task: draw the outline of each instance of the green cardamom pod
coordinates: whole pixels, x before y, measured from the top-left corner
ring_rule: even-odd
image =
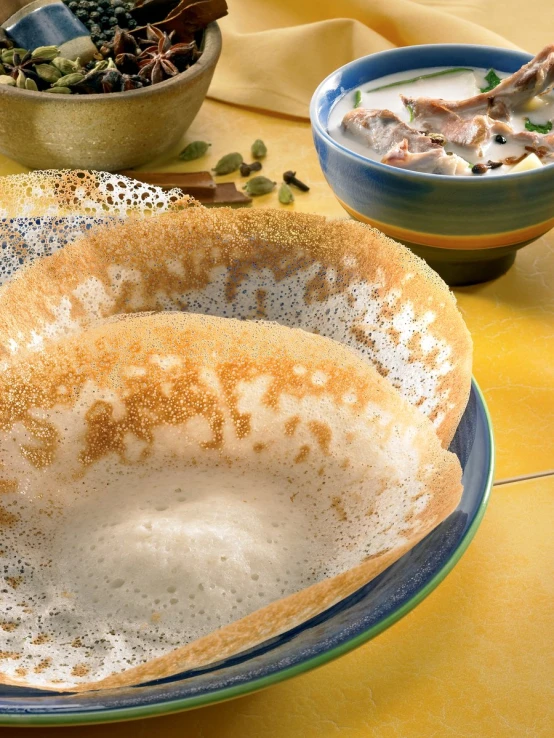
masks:
[[[60,71],[63,75],[67,75],[76,72],[76,67],[74,63],[70,60],[66,59],[62,57],[55,57],[51,62],[52,65]]]
[[[27,54],[27,50],[22,48],[13,48],[11,49],[3,49],[1,53],[1,62],[8,64],[13,64],[13,58],[15,53],[17,53],[21,59]]]
[[[278,199],[281,204],[289,204],[294,201],[294,197],[293,193],[291,189],[287,184],[283,182],[280,187],[278,193]]]
[[[8,75],[0,75],[0,84],[10,86],[15,86],[16,84],[15,80],[10,76]]]
[[[251,151],[252,155],[255,159],[260,159],[265,157],[267,153],[267,147],[261,139],[256,139],[251,147]]]
[[[6,75],[6,71],[3,65],[0,62],[0,75]]]
[[[268,194],[275,188],[276,182],[273,181],[264,176],[259,175],[247,181],[243,189],[245,189],[248,195],[256,196]]]
[[[71,89],[67,87],[63,87],[55,86],[44,90],[44,92],[50,93],[71,94]]]
[[[25,89],[28,90],[34,91],[38,91],[38,87],[36,83],[33,79],[29,78],[26,78],[25,83]]]
[[[38,47],[32,51],[31,58],[39,58],[47,60],[52,60],[59,56],[59,50],[56,46],[50,45],[52,46],[44,46]]]
[[[80,73],[71,73],[59,78],[54,84],[54,86],[65,87],[70,87],[74,85],[79,84],[84,79],[84,75]]]
[[[39,64],[35,66],[35,70],[39,77],[43,80],[51,84],[55,83],[59,79],[61,78],[62,74],[60,71],[50,64]]]
[[[189,144],[183,149],[179,155],[179,159],[186,161],[192,161],[200,158],[206,154],[211,144],[203,141],[194,141]]]
[[[16,81],[16,86],[20,88],[25,89],[26,77],[24,73],[20,70],[19,71]]]
[[[112,69],[117,69],[117,66],[112,58],[110,58],[108,59],[107,68]]]
[[[229,174],[237,170],[243,162],[243,156],[239,153],[235,152],[226,155],[219,160],[213,169],[216,175],[224,175]]]
[[[103,61],[99,61],[95,64],[94,71],[102,71],[108,68],[109,64],[107,60],[101,60]]]

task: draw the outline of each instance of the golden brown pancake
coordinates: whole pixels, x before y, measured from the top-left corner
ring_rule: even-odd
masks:
[[[369,362],[334,340],[267,322],[237,321],[193,314],[169,312],[116,318],[44,344],[42,350],[11,361],[0,377],[0,523],[2,527],[3,615],[0,632],[0,682],[60,690],[83,690],[135,684],[211,663],[253,646],[305,621],[355,591],[403,554],[455,509],[461,495],[461,469],[455,456],[442,448],[431,421],[405,400]]]
[[[265,319],[330,337],[347,345],[369,361],[414,405],[432,421],[444,446],[448,446],[465,407],[470,389],[472,342],[449,288],[423,261],[376,230],[355,222],[276,210],[188,209],[147,218],[129,217],[125,223],[99,227],[54,254],[23,268],[0,291],[0,358],[4,365],[22,352],[41,350],[45,344],[66,334],[80,332],[95,319],[144,311],[179,310],[243,319]],[[86,179],[76,196],[63,178],[57,177],[60,192],[43,195],[55,214],[63,213],[62,202],[71,212],[116,213],[138,207],[133,188],[118,178],[97,184]],[[21,250],[9,223],[3,233],[15,257]],[[163,203],[147,192],[145,201],[151,209],[170,207],[170,199]],[[50,180],[42,174],[43,191]]]

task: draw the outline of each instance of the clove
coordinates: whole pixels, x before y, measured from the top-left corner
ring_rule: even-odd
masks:
[[[241,176],[249,176],[252,171],[258,171],[262,169],[262,165],[260,161],[256,161],[249,164],[243,162],[240,166],[240,172]]]
[[[283,173],[283,179],[286,184],[295,186],[302,191],[305,192],[309,191],[309,186],[304,183],[296,178],[296,172],[289,170]]]

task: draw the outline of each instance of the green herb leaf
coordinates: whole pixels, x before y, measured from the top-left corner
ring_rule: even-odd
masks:
[[[179,155],[179,159],[186,161],[192,161],[203,157],[207,152],[211,144],[203,141],[193,141],[184,148]]]
[[[414,110],[412,105],[407,104],[406,107],[410,115],[409,121],[410,123],[413,122],[414,118]]]
[[[548,121],[543,124],[535,124],[530,121],[529,118],[525,118],[525,126],[526,130],[543,134],[546,134],[552,131],[553,125],[552,121]]]
[[[458,67],[422,75],[412,78],[399,81],[368,90],[366,91],[369,93],[416,82],[424,79],[428,79],[442,76],[462,72],[472,72],[472,68],[466,68]]]
[[[489,85],[483,88],[480,88],[480,92],[483,93],[488,92],[493,89],[500,84],[501,80],[494,70],[491,68],[485,77],[485,80]]]
[[[362,99],[362,94],[360,90],[356,90],[355,94],[354,95],[354,108],[356,108],[360,106]]]

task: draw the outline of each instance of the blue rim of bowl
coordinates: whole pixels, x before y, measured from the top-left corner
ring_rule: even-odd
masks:
[[[470,44],[424,44],[391,49],[361,57],[346,64],[332,72],[318,85],[311,99],[309,112],[311,125],[324,140],[332,147],[360,162],[367,163],[385,171],[395,170],[396,168],[364,156],[347,148],[331,137],[326,128],[321,123],[316,107],[322,89],[332,77],[355,64],[371,57],[376,58],[382,58],[388,55],[393,55],[405,49],[426,49],[435,48],[439,45],[447,50],[462,47],[493,51],[497,50],[506,51],[512,51],[529,57],[528,62],[532,59],[532,55],[525,52],[484,45]],[[452,181],[452,176],[405,170],[401,170],[403,176],[417,180],[443,180]],[[550,166],[554,166],[552,162],[541,169],[502,175],[511,179],[535,176]],[[498,178],[487,177],[476,180],[482,185],[486,186],[492,182],[498,184]],[[471,177],[458,177],[455,184],[463,184],[476,181]]]
[[[226,701],[256,692],[324,665],[368,642],[393,625],[417,606],[442,582],[462,557],[479,527],[488,504],[493,484],[495,453],[491,418],[483,394],[476,381],[472,377],[472,384],[481,406],[486,423],[486,437],[489,453],[489,463],[481,500],[470,525],[450,557],[428,582],[410,599],[382,620],[351,639],[323,653],[275,673],[235,686],[196,696],[167,701],[162,703],[93,711],[87,713],[77,712],[58,714],[36,714],[0,715],[0,726],[75,726],[134,720],[171,714]]]

